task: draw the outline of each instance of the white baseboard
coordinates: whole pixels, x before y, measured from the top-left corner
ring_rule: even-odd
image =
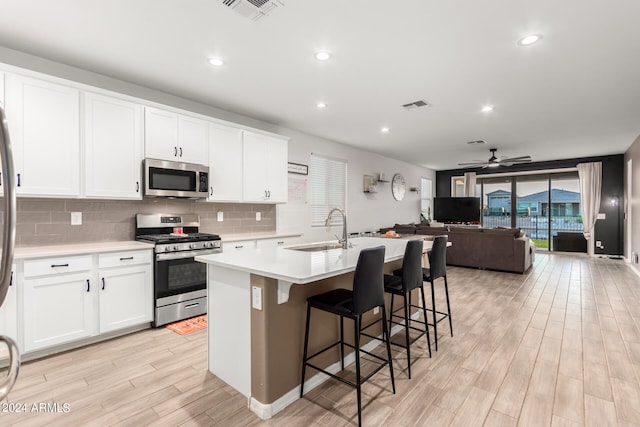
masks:
[[[269,419],[293,403],[300,398],[300,384],[270,404],[264,404],[252,397],[249,399],[249,409],[261,418],[265,420]],[[332,377],[320,372],[305,381],[304,388],[305,392],[309,392]],[[382,335],[378,335],[377,338],[372,340],[360,349],[371,352],[382,343],[381,339]],[[329,372],[335,374],[341,371],[341,364],[339,360],[325,369]],[[355,353],[353,352],[345,357],[344,363],[345,367],[350,365],[355,362]],[[391,336],[403,330],[403,323],[400,325],[393,326],[391,330]],[[415,320],[419,318],[419,312],[416,312],[410,317]]]

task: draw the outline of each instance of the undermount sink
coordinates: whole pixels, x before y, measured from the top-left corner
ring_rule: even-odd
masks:
[[[337,249],[342,249],[342,245],[339,243],[323,243],[321,244],[313,244],[301,246],[289,247],[284,249],[296,250],[299,251],[312,252],[323,251]]]

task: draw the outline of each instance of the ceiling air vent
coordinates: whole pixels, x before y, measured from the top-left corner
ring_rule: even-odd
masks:
[[[409,111],[416,109],[429,107],[430,105],[429,103],[423,100],[419,100],[417,101],[406,104],[405,103],[402,107]]]
[[[486,144],[486,141],[484,140],[477,140],[473,141],[469,141],[466,143],[470,145],[477,144]]]
[[[244,17],[254,21],[256,21],[268,15],[274,10],[284,6],[280,1],[276,0],[222,0],[222,4],[238,13]]]

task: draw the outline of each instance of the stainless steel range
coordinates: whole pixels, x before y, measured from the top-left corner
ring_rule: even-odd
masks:
[[[154,284],[155,306],[154,327],[206,313],[207,302],[206,277],[206,266],[194,260],[194,256],[222,252],[220,237],[214,234],[199,233],[199,216],[195,214],[136,214],[136,240],[155,243]]]

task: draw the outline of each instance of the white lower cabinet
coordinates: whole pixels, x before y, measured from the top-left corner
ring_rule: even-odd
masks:
[[[97,285],[92,281],[91,256],[79,256],[26,261],[24,267],[24,296],[23,300],[24,330],[24,351],[29,352],[92,336],[95,332],[92,288]]]
[[[146,250],[144,254],[136,253],[100,255],[99,263],[100,267],[99,273],[100,279],[99,286],[100,334],[123,328],[153,321],[153,301],[151,253]],[[136,262],[136,254],[141,259],[142,265],[126,265]],[[109,268],[101,268],[105,266],[109,266],[119,261],[121,265]]]
[[[29,260],[24,261],[24,290],[22,300],[24,351],[31,352],[71,342],[128,327],[147,323],[152,320],[153,283],[151,249],[131,251]]]

